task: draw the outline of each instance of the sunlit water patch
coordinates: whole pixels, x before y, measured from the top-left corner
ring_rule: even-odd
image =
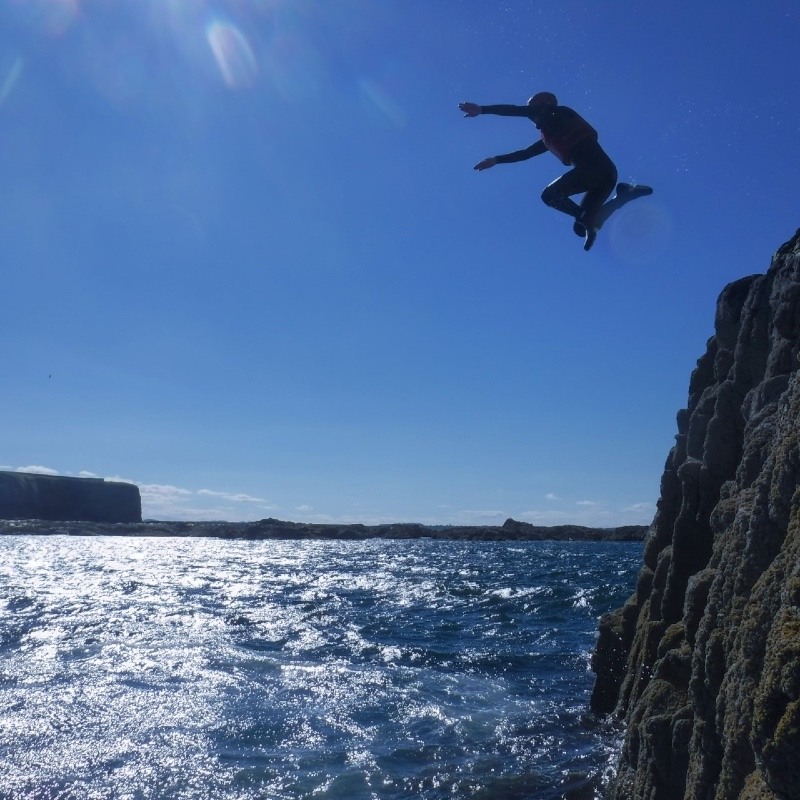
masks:
[[[0,796],[6,798],[421,798],[555,798],[603,770],[610,733],[586,711],[593,678],[588,667],[599,614],[622,603],[631,591],[642,548],[632,544],[398,542],[233,542],[220,540],[40,537],[0,537]]]

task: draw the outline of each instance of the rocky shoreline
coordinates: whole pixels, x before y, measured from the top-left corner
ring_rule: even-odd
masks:
[[[622,720],[626,732],[610,800],[800,800],[800,231],[776,253],[767,273],[743,278],[725,287],[717,302],[715,332],[690,379],[688,405],[678,413],[676,443],[666,462],[656,516],[647,539],[636,591],[623,608],[603,616],[592,666],[597,675],[591,708]]]
[[[0,520],[0,535],[102,535],[156,537],[207,537],[248,540],[356,540],[379,539],[420,539],[478,541],[643,541],[647,531],[647,526],[624,526],[612,528],[593,528],[573,525],[551,526],[538,526],[509,519],[501,526],[430,526],[414,523],[397,523],[381,525],[346,524],[317,524],[266,519],[255,522],[223,522],[147,521],[135,523],[111,523],[33,520]]]

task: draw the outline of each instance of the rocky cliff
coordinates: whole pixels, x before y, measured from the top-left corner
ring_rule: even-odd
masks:
[[[800,231],[776,253],[767,273],[744,278],[725,287],[717,302],[715,332],[690,379],[688,406],[678,413],[676,443],[665,464],[657,513],[648,534],[636,591],[623,608],[603,617],[593,664],[597,677],[591,705],[598,712],[613,713],[624,722],[625,734],[612,796],[616,800],[756,800],[799,800],[800,792],[800,360]]]
[[[139,488],[132,484],[85,478],[76,478],[14,472],[0,471],[0,519],[30,519],[68,521],[85,521],[109,523],[128,523],[141,521],[141,502]]]

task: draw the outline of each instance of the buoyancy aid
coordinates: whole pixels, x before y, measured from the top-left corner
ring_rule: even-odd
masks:
[[[566,165],[570,165],[573,150],[576,145],[589,138],[597,139],[598,135],[596,130],[574,110],[565,106],[557,106],[548,111],[546,118],[536,125],[540,131],[542,141],[547,148],[551,152]]]

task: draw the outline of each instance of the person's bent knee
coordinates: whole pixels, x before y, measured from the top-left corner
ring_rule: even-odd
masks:
[[[551,185],[545,188],[541,195],[541,199],[547,206],[556,208],[561,204],[563,204],[564,199],[564,195]]]

